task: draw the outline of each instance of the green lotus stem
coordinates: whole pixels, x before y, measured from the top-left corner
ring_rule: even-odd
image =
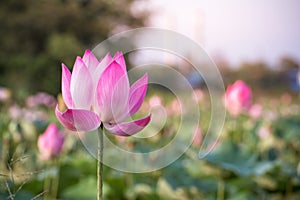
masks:
[[[285,199],[290,199],[291,198],[292,190],[291,180],[290,179],[287,181],[286,188]]]
[[[102,164],[103,158],[103,149],[104,151],[103,144],[103,133],[104,129],[102,124],[98,129],[98,145],[97,169],[97,200],[102,200],[103,194],[103,162]]]
[[[44,189],[45,193],[44,198],[46,200],[50,198],[51,194],[50,187],[51,189],[51,178],[49,174],[50,168],[51,170],[51,164],[49,160],[47,163],[46,170],[46,172],[45,177],[46,175],[44,182]]]
[[[225,192],[225,184],[223,179],[220,179],[218,182],[218,189],[217,196],[217,200],[224,200]]]
[[[57,175],[53,177],[52,183],[51,186],[51,194],[52,198],[56,198],[55,199],[57,198],[57,194],[59,181],[59,158],[55,158],[53,162],[54,167],[56,167],[57,171]]]

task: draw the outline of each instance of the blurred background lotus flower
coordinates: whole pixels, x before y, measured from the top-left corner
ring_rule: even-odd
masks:
[[[26,99],[26,103],[28,107],[36,107],[41,105],[44,106],[51,108],[51,107],[55,107],[55,106],[57,103],[55,97],[51,95],[44,92],[40,92],[34,95],[30,96]]]
[[[8,114],[11,119],[16,121],[20,119],[22,115],[22,110],[19,105],[15,104],[14,104],[10,106],[8,110]]]
[[[262,126],[257,132],[258,137],[262,140],[266,139],[271,136],[272,132],[269,126]]]
[[[162,101],[161,97],[160,97],[156,95],[152,96],[149,100],[149,104],[151,106],[149,107],[160,106],[163,104]]]
[[[194,96],[191,98],[193,98],[198,102],[202,102],[204,99],[205,98],[204,93],[201,89],[197,89],[195,90],[194,91]]]
[[[0,102],[4,102],[10,99],[11,95],[11,93],[9,89],[2,87],[0,87]]]
[[[199,147],[201,144],[203,137],[203,131],[200,126],[198,126],[194,128],[194,132],[192,144],[194,147]]]
[[[146,94],[147,89],[148,77],[146,74],[138,80],[130,87],[126,69],[125,61],[122,53],[117,52],[113,58],[108,53],[104,58],[99,61],[89,50],[86,50],[82,58],[78,56],[74,65],[72,74],[64,64],[62,64],[62,95],[64,102],[68,109],[63,113],[59,111],[58,106],[56,109],[56,115],[60,122],[67,128],[74,131],[89,131],[97,129],[102,123],[110,133],[123,136],[133,135],[143,129],[150,122],[150,115],[141,119],[128,122],[122,122],[127,118],[136,113],[141,106]]]
[[[259,104],[254,104],[254,106],[253,104],[249,110],[249,116],[253,119],[257,119],[261,117],[263,113],[263,106]]]
[[[238,80],[232,85],[228,86],[228,87],[225,94],[225,106],[227,110],[232,116],[236,116],[245,111],[251,108],[252,94],[252,92],[250,87],[242,81]]]
[[[183,111],[182,109],[183,109],[179,100],[178,102],[178,99],[175,99],[166,107],[166,111],[168,115],[181,115]]]
[[[61,153],[64,141],[64,136],[62,132],[60,131],[56,125],[52,123],[52,124],[49,125],[46,130],[43,134],[39,136],[38,141],[38,147],[41,154],[41,159],[43,160],[47,160],[54,157],[58,156]]]

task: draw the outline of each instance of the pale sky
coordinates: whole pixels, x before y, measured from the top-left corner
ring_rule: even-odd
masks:
[[[288,55],[300,61],[300,0],[146,0],[146,5],[153,13],[148,25],[156,27],[171,29],[187,36],[194,40],[204,47],[208,54],[212,57],[219,55],[226,58],[231,64],[236,65],[241,62],[246,61],[253,61],[261,59],[273,65],[277,64],[280,57]]]

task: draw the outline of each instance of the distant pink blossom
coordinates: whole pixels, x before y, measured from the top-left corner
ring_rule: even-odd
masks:
[[[56,98],[49,94],[42,92],[41,92],[34,95],[30,96],[26,99],[26,103],[28,107],[35,107],[41,105],[48,107],[55,107],[55,106],[57,103]]]
[[[195,99],[198,103],[199,102],[203,101],[205,96],[204,97],[204,92],[202,90],[198,89],[197,88],[194,92],[194,97],[193,95],[194,101]]]
[[[23,112],[22,114],[22,109],[16,104],[14,104],[10,106],[8,110],[8,115],[14,120],[19,120],[22,116]]]
[[[159,106],[163,105],[162,104],[162,100],[161,97],[160,97],[156,95],[152,96],[149,100],[149,103],[150,107]]]
[[[9,89],[2,87],[0,87],[0,102],[4,102],[10,99],[11,95],[11,91]]]
[[[46,121],[49,117],[46,112],[41,111],[43,110],[35,109],[22,108],[18,105],[16,104],[14,104],[10,106],[8,110],[8,115],[14,120],[16,120],[25,119],[29,121]]]
[[[48,118],[49,117],[46,112],[44,112],[41,110],[35,109],[37,110],[32,110],[25,108],[23,108],[22,111],[22,117],[30,121],[46,121]]]
[[[182,114],[182,107],[180,102],[175,98],[166,108],[167,114],[171,116],[171,115],[175,115],[174,116]]]
[[[46,160],[58,156],[61,152],[64,141],[64,137],[63,134],[58,128],[55,124],[50,124],[47,128],[45,132],[41,135],[39,136],[38,141],[38,147],[41,154],[41,159]]]
[[[144,118],[128,122],[123,121],[128,118],[138,111],[142,104],[146,94],[148,81],[147,73],[138,80],[130,87],[124,58],[122,53],[117,52],[113,58],[109,53],[103,58],[99,60],[93,55],[91,51],[86,50],[82,58],[77,56],[73,69],[72,74],[66,66],[62,63],[62,96],[67,107],[67,111],[61,112],[56,107],[56,115],[59,121],[67,128],[74,131],[89,131],[97,129],[102,123],[109,132],[116,135],[125,136],[129,136],[135,134],[140,131],[149,123],[151,116],[149,115]]]
[[[202,142],[203,133],[202,129],[198,126],[197,126],[194,131],[193,140],[192,144],[193,146],[198,147]]]
[[[271,131],[269,126],[264,126],[260,128],[257,133],[258,137],[263,140],[266,139],[271,136]]]
[[[253,119],[257,119],[262,116],[263,112],[263,107],[259,104],[256,104],[252,105],[249,111],[249,116]]]
[[[232,116],[236,116],[243,112],[244,111],[249,110],[249,109],[251,106],[252,96],[252,92],[249,86],[244,83],[243,81],[239,80],[232,85],[228,86],[228,87],[225,94],[225,106],[227,110]]]
[[[264,115],[266,117],[264,118],[270,121],[275,121],[278,117],[278,112],[272,111],[273,110],[270,110],[266,111]]]

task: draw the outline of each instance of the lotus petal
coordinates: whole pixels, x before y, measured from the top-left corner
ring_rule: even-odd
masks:
[[[93,74],[97,67],[99,63],[98,59],[95,56],[90,50],[86,50],[84,54],[82,59],[85,64],[89,69],[90,73]]]
[[[114,57],[113,59],[125,70],[126,70],[126,65],[124,57],[122,53],[123,52],[117,52]]]
[[[63,126],[68,129],[74,131],[91,131],[97,129],[100,125],[100,120],[98,116],[98,115],[91,111],[85,110],[72,109],[68,109],[64,112],[63,113],[59,111],[58,107],[57,106],[55,112],[58,119]]]
[[[129,112],[130,116],[137,112],[138,110],[141,106],[144,100],[147,90],[148,79],[148,75],[146,74],[138,80],[132,85],[130,89],[129,100],[129,108],[130,108]]]
[[[127,74],[117,62],[114,61],[105,69],[100,78],[97,86],[96,97],[96,103],[95,108],[96,112],[101,112],[101,121],[106,122],[110,122],[112,121],[117,122],[120,117],[125,114],[123,113],[127,110],[128,106],[129,86],[129,82]]]
[[[111,125],[107,123],[104,123],[104,126],[110,133],[121,136],[130,136],[135,134],[142,130],[146,126],[147,126],[150,121],[151,117],[151,115],[141,119],[129,122],[125,122],[117,124]]]
[[[98,64],[96,69],[93,74],[91,74],[93,79],[94,85],[97,85],[99,80],[99,78],[103,72],[109,65],[113,60],[113,59],[109,53],[107,53],[105,57],[101,60],[99,62],[99,64]]]
[[[91,75],[90,74],[88,69],[80,57],[77,57],[77,58],[74,65],[73,72],[71,79],[70,87],[73,103],[73,107],[79,109],[81,109],[90,110],[92,102],[94,91],[94,89]]]
[[[67,67],[63,64],[62,65],[62,96],[65,103],[68,108],[72,108],[73,106],[72,98],[70,90],[71,73],[70,72]]]

